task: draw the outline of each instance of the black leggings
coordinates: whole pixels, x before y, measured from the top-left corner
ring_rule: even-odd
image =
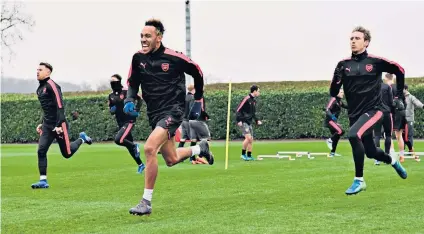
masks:
[[[332,148],[331,152],[335,152],[340,138],[344,133],[344,132],[341,126],[337,123],[331,120],[327,123],[327,125],[332,135],[331,139],[332,141]]]
[[[390,152],[391,141],[393,128],[393,121],[392,114],[389,112],[383,114],[383,118],[382,121],[377,122],[374,127],[374,137],[375,145],[380,148],[380,141],[382,134],[382,128],[384,129],[385,137],[385,153],[389,154]]]
[[[69,141],[69,129],[67,123],[62,123],[61,127],[64,133],[58,134],[54,130],[53,132],[54,126],[43,125],[42,130],[38,144],[38,164],[40,175],[47,175],[47,152],[55,138],[60,148],[61,153],[64,158],[68,158],[72,157],[74,153],[78,150],[80,146],[83,142],[81,139],[77,139],[76,141],[72,142]]]
[[[350,119],[350,127],[349,131],[348,136],[352,149],[355,165],[355,177],[363,177],[364,158],[366,154],[368,158],[373,158],[379,161],[384,162],[388,164],[391,163],[391,157],[382,150],[376,147],[373,139],[372,130],[375,124],[381,121],[383,116],[383,112],[374,110],[363,114],[356,120]]]
[[[130,122],[121,125],[120,123],[120,129],[115,137],[115,142],[116,144],[121,146],[125,146],[130,154],[137,164],[139,166],[142,162],[140,158],[141,157],[136,157],[135,148],[136,147],[134,143],[133,142],[133,137],[131,133],[134,126],[134,123],[128,123]]]

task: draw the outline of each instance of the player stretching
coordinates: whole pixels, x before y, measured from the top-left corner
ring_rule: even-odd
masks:
[[[50,77],[53,67],[47,63],[40,63],[37,72],[37,78],[39,82],[39,86],[36,91],[44,114],[43,116],[42,123],[38,125],[36,129],[40,136],[38,147],[38,164],[40,176],[40,181],[31,185],[32,189],[47,188],[50,186],[47,182],[47,152],[54,139],[58,142],[62,156],[68,159],[76,152],[82,143],[92,144],[92,140],[83,132],[79,133],[80,138],[73,142],[70,142],[69,137],[68,124],[66,120],[62,95],[61,87],[53,81]]]
[[[386,154],[390,154],[390,150],[392,142],[393,121],[392,117],[393,107],[393,94],[391,86],[385,83],[381,83],[381,93],[383,104],[384,104],[383,117],[382,121],[377,122],[374,127],[374,138],[376,146],[380,148],[380,141],[382,134],[382,128],[383,126],[385,137],[385,141],[384,148]],[[375,160],[375,165],[380,165],[380,162],[377,160]]]
[[[251,155],[252,151],[253,141],[253,134],[252,121],[255,121],[257,125],[261,125],[263,123],[257,119],[256,114],[256,102],[255,98],[260,95],[260,90],[258,86],[252,85],[250,89],[250,94],[243,99],[239,105],[236,112],[236,118],[237,124],[240,128],[245,138],[243,142],[241,158],[246,161],[252,161],[256,159]],[[247,149],[247,155],[245,154]]]
[[[338,63],[330,87],[330,94],[333,98],[337,96],[342,85],[345,93],[348,106],[348,113],[350,125],[348,136],[352,149],[355,166],[355,177],[353,183],[345,192],[348,195],[356,194],[367,188],[363,177],[364,155],[392,165],[401,178],[406,179],[407,173],[398,160],[376,147],[373,140],[372,129],[375,124],[382,119],[384,107],[381,98],[381,82],[380,78],[382,72],[387,72],[396,74],[397,78],[397,85],[401,91],[396,93],[395,102],[397,106],[403,105],[403,103],[404,69],[396,63],[385,59],[368,54],[366,49],[370,43],[371,37],[370,32],[366,29],[362,27],[357,27],[352,32],[350,40],[352,55]]]
[[[397,105],[393,104],[393,108],[392,112],[394,124],[393,127],[398,144],[399,152],[399,161],[402,162],[404,161],[404,146],[403,133],[405,129],[407,122],[406,123],[405,108],[406,103],[405,101],[403,105]],[[393,75],[391,74],[386,74],[385,78],[388,82],[388,84],[392,87],[392,91],[394,96],[399,92],[403,93],[403,89],[399,90],[398,89],[398,85],[393,84]]]
[[[404,96],[405,94],[406,108],[405,112],[407,124],[405,127],[405,131],[403,137],[405,143],[408,147],[409,148],[409,152],[414,152],[413,145],[413,141],[414,127],[413,129],[414,121],[414,114],[415,108],[419,108],[423,109],[424,108],[424,104],[418,99],[413,95],[409,93],[408,88],[408,87],[405,83]],[[415,156],[415,160],[419,162],[419,156]]]
[[[194,102],[194,87],[191,83],[187,88],[188,91],[186,95],[185,102],[185,109],[183,119],[183,121],[181,125],[181,140],[180,138],[179,148],[184,147],[186,139],[187,140],[191,140],[190,136],[189,117],[191,107]],[[191,156],[189,161],[193,164],[197,164],[196,159],[195,161],[195,156]],[[195,146],[196,142],[191,141],[190,147],[191,146]]]
[[[141,86],[143,100],[146,102],[147,110],[147,114],[152,131],[147,140],[144,146],[144,150],[146,158],[145,181],[145,187],[143,197],[139,204],[129,210],[129,214],[140,215],[146,215],[152,212],[151,200],[158,171],[157,153],[160,151],[168,167],[170,167],[184,160],[193,155],[199,155],[205,157],[211,166],[214,162],[214,158],[209,149],[209,145],[207,141],[201,141],[199,145],[188,148],[175,148],[175,143],[174,138],[175,132],[182,122],[185,106],[185,72],[194,78],[194,86],[196,90],[194,97],[195,101],[190,113],[190,119],[196,119],[200,116],[201,110],[201,105],[200,101],[203,96],[203,75],[198,65],[183,54],[164,47],[162,40],[165,29],[163,25],[159,20],[151,19],[146,22],[141,34],[141,41],[142,49],[133,55],[131,67],[128,80],[128,92],[124,108],[125,113],[131,113],[135,111],[134,101]]]
[[[335,152],[340,138],[344,133],[343,129],[342,128],[337,122],[337,120],[340,114],[341,110],[341,108],[343,108],[347,109],[347,106],[340,100],[343,99],[344,92],[341,89],[339,93],[336,97],[332,97],[327,105],[326,110],[326,116],[324,126],[328,128],[333,136],[331,138],[327,139],[327,145],[330,150],[331,150],[330,154],[331,158],[335,156]]]
[[[120,129],[115,137],[115,143],[121,146],[125,146],[130,154],[137,164],[137,173],[142,173],[145,167],[140,158],[139,144],[133,144],[133,137],[131,132],[134,127],[137,118],[139,114],[140,108],[142,104],[141,96],[136,95],[137,101],[136,112],[131,113],[134,115],[128,115],[123,112],[124,105],[124,101],[127,96],[127,90],[124,90],[121,83],[122,77],[118,74],[114,74],[111,78],[110,85],[111,83],[112,93],[109,94],[108,99],[110,113],[115,116],[119,129]]]
[[[201,101],[201,112],[200,117],[196,120],[189,120],[190,133],[190,137],[192,141],[192,145],[196,145],[197,141],[207,140],[208,142],[210,139],[210,132],[208,126],[206,122],[209,120],[209,116],[206,112],[206,108],[205,99],[203,98],[199,101]],[[207,162],[204,158],[200,156],[196,159],[195,156],[190,157],[192,164],[207,164]]]

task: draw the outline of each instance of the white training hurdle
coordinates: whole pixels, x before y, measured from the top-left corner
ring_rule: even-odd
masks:
[[[275,155],[258,155],[258,160],[262,160],[265,158],[274,158],[281,159],[286,158],[289,160],[295,160],[295,158],[299,158],[305,156],[307,156],[308,159],[315,159],[314,155],[315,156],[320,156],[320,155],[328,157],[326,158],[331,158],[330,154],[328,153],[313,152],[301,151],[280,151]],[[336,154],[336,156],[340,156],[341,155]],[[292,154],[293,156],[293,157],[291,156]]]
[[[263,160],[265,158],[273,158],[282,159],[286,158],[290,161],[295,160],[295,158],[293,158],[289,155],[282,155],[276,154],[278,155],[258,155],[258,160]]]
[[[308,159],[313,159],[316,157],[313,157],[313,155],[318,156],[323,155],[321,156],[326,156],[327,158],[331,158],[329,153],[311,153],[309,152],[305,154],[299,154],[295,157],[303,157],[301,156],[307,155]]]
[[[413,159],[417,161],[418,163],[421,159],[420,158],[420,156],[424,156],[424,152],[404,152],[404,159]],[[396,152],[396,155],[399,156],[399,154],[400,153]]]

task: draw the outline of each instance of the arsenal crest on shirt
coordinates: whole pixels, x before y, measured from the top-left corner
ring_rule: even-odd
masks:
[[[371,72],[373,69],[373,65],[371,64],[367,64],[365,68],[366,68],[366,71]]]
[[[162,63],[161,67],[164,72],[167,72],[169,69],[169,63]]]

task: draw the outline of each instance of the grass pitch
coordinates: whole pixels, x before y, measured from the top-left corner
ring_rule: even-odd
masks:
[[[338,152],[344,156],[330,159],[318,156],[313,161],[303,157],[290,162],[286,159],[266,159],[262,161],[246,162],[240,160],[240,142],[231,142],[229,168],[224,171],[225,145],[221,142],[212,142],[212,150],[217,158],[214,165],[190,165],[187,161],[171,168],[167,167],[160,155],[159,174],[153,196],[153,213],[148,218],[128,215],[128,209],[137,204],[142,195],[144,186],[144,175],[136,174],[136,165],[125,149],[112,144],[101,144],[85,145],[69,160],[62,158],[58,146],[53,144],[48,154],[48,181],[51,187],[44,190],[31,190],[30,185],[38,180],[36,145],[2,145],[1,185],[2,233],[288,233],[418,233],[424,230],[422,207],[424,203],[424,161],[419,163],[409,159],[403,164],[408,172],[408,178],[403,181],[389,165],[373,166],[373,160],[365,159],[365,179],[369,189],[355,196],[346,196],[344,192],[352,183],[354,175],[354,166],[348,142],[344,141],[339,144]],[[324,141],[300,142],[255,142],[253,154],[274,154],[278,151],[301,151],[328,152]],[[416,142],[415,151],[424,151],[424,142]]]

